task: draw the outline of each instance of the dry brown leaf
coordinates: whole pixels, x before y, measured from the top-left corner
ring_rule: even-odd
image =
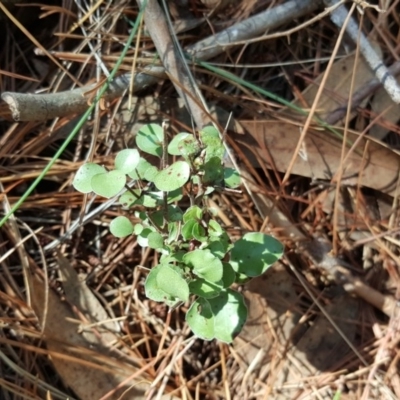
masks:
[[[116,338],[115,324],[109,322],[103,323],[110,318],[93,294],[79,278],[66,259],[60,258],[60,264],[69,301],[64,301],[50,289],[49,291],[48,304],[45,304],[45,289],[44,284],[36,275],[31,278],[32,305],[43,328],[43,337],[55,368],[62,379],[77,395],[82,400],[100,399],[109,393],[108,399],[146,399],[145,393],[151,383],[150,379],[144,379],[142,374],[136,379],[129,378],[139,370],[134,361],[110,348],[110,342]],[[171,398],[164,395],[163,399]],[[86,324],[95,324],[90,327]]]
[[[333,367],[335,363],[343,359],[343,355],[351,350],[340,335],[324,315],[318,316],[307,329],[307,324],[300,324],[299,299],[291,276],[282,265],[277,264],[263,275],[254,279],[246,285],[245,295],[249,309],[249,314],[247,322],[241,333],[234,343],[234,348],[244,362],[243,369],[245,376],[242,387],[242,394],[246,394],[246,386],[254,384],[250,376],[250,371],[259,378],[268,376],[267,387],[271,388],[270,397],[279,400],[295,398],[296,387],[289,383],[297,381],[299,375],[303,378],[317,376]],[[334,293],[329,293],[333,298],[332,302],[325,309],[351,343],[354,339],[357,324],[353,322],[357,319],[358,306],[359,302],[346,293],[339,287],[333,287]],[[272,388],[281,388],[280,393],[273,391]],[[325,393],[320,392],[321,396]]]
[[[357,147],[357,153],[353,152],[348,160],[343,178],[343,183],[352,184],[360,184],[383,192],[393,196],[396,186],[400,162],[400,156],[382,145],[363,138]],[[270,154],[278,171],[285,172],[293,155],[300,132],[300,127],[291,123],[273,120],[257,121],[235,120],[235,131],[239,132],[244,129],[249,135],[236,134],[231,137],[238,143],[242,142],[257,152],[261,159],[268,163],[267,153]],[[304,143],[304,153],[307,159],[297,157],[292,173],[317,179],[330,180],[337,172],[341,164],[341,151],[342,141],[328,133],[310,129],[306,136]],[[157,110],[162,110],[167,114],[175,116],[179,121],[190,124],[190,120],[184,108],[179,101],[174,104],[170,101],[164,104],[162,99],[149,99],[143,106],[141,102],[143,109],[138,113],[141,117],[137,119],[141,123],[148,122],[150,117],[152,122],[159,120],[159,114]],[[229,114],[218,109],[215,114],[223,127]],[[126,116],[127,126],[127,132],[136,131],[139,125],[135,123],[130,127],[128,120],[133,115],[129,112]],[[258,165],[251,153],[247,151],[248,158],[254,165]],[[353,142],[359,137],[350,133],[348,141]],[[367,156],[364,161],[362,154],[368,142]],[[358,176],[361,170],[363,171],[358,182]],[[234,120],[230,120],[232,127]]]
[[[120,329],[118,324],[110,320],[110,317],[98,299],[88,287],[84,281],[85,277],[79,277],[66,258],[59,253],[57,257],[66,298],[70,304],[76,306],[90,324],[96,324],[96,329],[99,339],[106,346],[116,341]],[[88,335],[88,340],[93,340],[93,331],[91,329],[82,331],[83,336]]]
[[[295,382],[298,378],[300,373],[303,378],[310,377],[307,381],[308,395],[312,396],[313,386],[321,387],[332,378],[330,372],[334,372],[339,370],[342,365],[335,365],[339,362],[346,360],[345,356],[352,351],[349,346],[343,338],[341,334],[352,344],[354,345],[359,307],[359,301],[348,294],[342,289],[337,287],[332,288],[335,293],[330,293],[333,298],[331,303],[325,307],[325,311],[334,321],[336,325],[342,332],[340,333],[325,316],[321,314],[315,319],[296,345],[292,347],[289,351],[290,356],[286,358],[285,373],[286,382]],[[333,395],[332,389],[328,387],[324,390],[319,390],[320,399],[331,400]],[[292,387],[289,397],[296,398],[296,392]],[[307,398],[307,391],[301,390],[303,398]],[[329,372],[325,377],[323,372]]]
[[[247,394],[255,389],[254,376],[260,378],[268,376],[269,384],[272,379],[275,386],[276,382],[283,383],[285,379],[278,371],[285,363],[285,359],[281,356],[285,353],[287,346],[291,346],[291,336],[297,326],[300,316],[296,310],[298,306],[298,300],[292,278],[283,265],[277,264],[263,275],[253,279],[247,285],[244,293],[248,307],[248,319],[242,331],[233,344],[234,348],[244,363],[243,368],[244,376],[238,398],[247,398]],[[262,393],[266,396],[272,396],[272,393]],[[265,398],[277,398],[275,392],[274,397],[262,397]]]
[[[332,112],[343,104],[351,95],[350,90],[354,93],[369,81],[375,77],[373,72],[362,57],[358,57],[356,69],[354,65],[357,56],[353,53],[335,62],[329,72],[326,83],[317,107],[317,115],[323,120]],[[394,104],[392,99],[388,95],[386,89],[382,88],[375,93],[371,102],[371,108],[375,115],[381,115],[384,120],[394,125],[399,119],[400,109],[400,105]],[[297,99],[292,103],[300,107],[310,107],[315,99],[321,81],[325,73],[325,71],[315,79],[315,84],[311,84],[302,92],[301,99]],[[387,127],[375,123],[371,128],[369,132],[370,136],[381,140],[389,131]],[[361,104],[361,108],[368,103],[369,98],[365,98]],[[374,47],[379,54],[381,54],[381,49],[374,42]]]
[[[399,174],[400,156],[394,152],[381,145],[369,140],[362,138],[357,148],[357,152],[352,152],[345,164],[342,183],[353,185],[359,184],[393,196],[395,192]],[[245,134],[242,139],[238,139],[245,143],[255,139],[258,145],[254,149],[267,164],[269,159],[265,154],[270,154],[276,169],[281,172],[286,172],[296,147],[299,136],[299,126],[290,123],[272,120],[274,121],[239,121],[251,137],[247,139]],[[298,154],[291,173],[316,179],[330,180],[338,171],[341,166],[342,142],[328,133],[310,129],[305,137],[302,157]],[[348,138],[351,143],[358,139],[358,135],[350,134]]]
[[[296,311],[298,301],[292,279],[290,275],[282,265],[277,264],[263,275],[253,279],[245,286],[245,293],[246,302],[249,308],[248,319],[238,338],[235,339],[234,346],[237,352],[247,364],[251,364],[255,360],[261,348],[264,352],[264,358],[259,358],[259,363],[256,369],[259,369],[265,365],[265,358],[269,358],[274,342],[274,334],[271,328],[276,332],[277,336],[281,339],[284,347],[286,341],[290,340],[291,334],[301,316]]]
[[[394,104],[392,99],[388,95],[385,89],[381,87],[375,94],[371,102],[371,110],[383,120],[387,123],[392,124],[396,124],[399,119],[400,115],[400,104]],[[390,130],[386,127],[376,123],[370,128],[369,135],[377,139],[383,139]]]
[[[31,280],[32,292],[32,305],[44,329],[43,336],[54,366],[62,379],[77,395],[82,400],[100,399],[109,392],[117,391],[108,399],[118,399],[127,390],[127,397],[120,398],[142,398],[149,385],[139,384],[130,380],[129,376],[135,373],[137,369],[115,358],[109,356],[94,334],[91,342],[79,332],[79,325],[75,322],[78,318],[70,306],[51,290],[49,290],[48,305],[45,304],[45,291],[44,284],[34,275]],[[119,390],[115,389],[122,384]],[[128,379],[128,383],[122,383]]]
[[[315,319],[310,327],[297,343],[292,352],[298,361],[305,365],[312,375],[316,374],[321,371],[326,371],[331,369],[338,361],[343,360],[343,356],[351,350],[344,340],[324,315],[321,314]],[[341,288],[337,287],[332,287],[329,294],[332,299],[330,304],[325,307],[325,311],[332,318],[343,334],[350,342],[354,341],[359,304],[359,300],[352,297]]]
[[[358,57],[356,69],[357,73],[354,74],[354,63],[357,61],[354,53],[335,62],[330,70],[325,86],[317,106],[317,115],[323,120],[334,110],[349,98],[353,76],[354,75],[353,89],[353,93],[375,76],[362,57]],[[314,102],[320,83],[324,77],[325,71],[315,79],[315,84],[310,84],[302,93],[302,99],[305,103],[299,99],[293,102],[295,105],[302,107],[310,107]],[[369,100],[364,99],[364,104]]]

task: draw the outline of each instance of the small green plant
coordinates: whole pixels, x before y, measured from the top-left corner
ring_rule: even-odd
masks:
[[[283,255],[283,245],[271,236],[256,232],[247,233],[233,244],[224,229],[217,221],[212,209],[206,206],[205,198],[216,190],[227,190],[237,188],[240,184],[240,176],[236,170],[224,167],[223,160],[225,148],[218,132],[214,127],[206,127],[196,135],[184,132],[177,134],[167,146],[163,128],[156,124],[142,126],[136,136],[137,149],[126,149],[119,152],[115,159],[115,168],[110,171],[99,165],[92,163],[83,164],[77,172],[73,184],[78,191],[85,193],[93,192],[108,198],[120,194],[119,202],[124,209],[132,210],[139,223],[134,224],[128,216],[118,216],[110,224],[110,232],[117,237],[136,235],[139,245],[155,249],[159,254],[159,264],[150,271],[145,282],[145,291],[148,298],[175,307],[181,303],[191,302],[185,318],[195,335],[206,340],[217,339],[230,343],[240,331],[246,321],[247,309],[242,295],[230,287],[263,273]],[[158,165],[153,165],[140,154],[146,153],[159,158]],[[180,158],[168,166],[168,154]],[[132,189],[127,186],[127,178],[137,182]]]

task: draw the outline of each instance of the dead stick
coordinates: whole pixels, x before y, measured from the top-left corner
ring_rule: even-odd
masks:
[[[56,93],[44,94],[19,93],[15,92],[5,92],[0,96],[8,105],[15,121],[42,121],[59,117],[83,113],[89,106],[90,100],[93,96],[93,92],[98,85],[96,84],[91,84],[86,86],[68,91]],[[110,101],[122,96],[129,86],[131,74],[125,74],[115,78],[110,82],[109,87],[104,96],[105,101]],[[166,76],[163,68],[154,66],[135,75],[135,87],[139,87],[142,89],[152,84],[160,78],[165,78]]]
[[[156,0],[148,0],[144,13],[144,18],[147,30],[148,30],[167,74],[171,79],[174,86],[179,95],[183,100],[190,114],[193,118],[196,125],[200,129],[211,121],[203,109],[200,99],[196,99],[195,95],[196,91],[186,71],[186,67],[183,60],[180,56],[178,50],[175,46],[172,38],[164,12]],[[143,6],[144,0],[138,0],[139,5]]]
[[[318,0],[292,0],[267,10],[234,25],[187,48],[187,53],[197,59],[205,61],[214,57],[224,52],[229,47],[236,44],[234,42],[241,42],[264,34],[268,31],[275,29],[284,23],[298,18],[311,13],[320,7],[322,2]]]
[[[390,317],[394,313],[396,305],[396,301],[393,296],[386,296],[365,283],[359,278],[353,275],[349,269],[349,265],[342,259],[332,254],[332,246],[330,242],[320,239],[307,240],[306,238],[301,238],[298,242],[298,251],[303,254],[316,266],[323,269],[334,279],[336,283],[344,288],[347,292],[358,296]]]
[[[398,104],[400,103],[400,88],[395,79],[371,45],[364,33],[361,31],[359,26],[355,19],[352,17],[347,24],[346,28],[346,32],[355,44],[359,45],[360,51],[366,61],[393,101]],[[349,12],[344,5],[341,5],[334,9],[331,14],[331,20],[340,30]],[[330,7],[334,7],[340,0],[324,0],[325,4]]]
[[[280,25],[286,22],[305,15],[315,10],[320,6],[321,2],[316,0],[291,0],[279,6],[272,8],[234,25],[226,30],[202,40],[195,45],[187,47],[186,51],[200,60],[206,60],[220,54],[229,44],[229,37],[231,42],[243,40],[256,36],[268,30],[275,29]],[[88,108],[88,98],[84,93],[89,93],[97,86],[93,84],[78,89],[52,94],[32,94],[8,92],[3,93],[1,97],[8,105],[15,121],[41,121],[76,114],[82,113]],[[164,69],[159,66],[149,66],[135,76],[134,90],[137,91],[156,83],[161,78],[166,78]],[[106,100],[112,100],[122,96],[129,85],[131,74],[125,74],[112,81],[106,95]]]
[[[340,106],[331,112],[325,120],[326,124],[334,125],[343,118],[344,118],[347,112],[347,109],[350,103],[352,111],[359,107],[363,100],[367,97],[371,95],[381,87],[381,82],[376,78],[375,78],[367,82],[357,91],[353,95],[349,103],[349,99]],[[395,76],[400,74],[400,61],[396,61],[389,69],[390,73]]]

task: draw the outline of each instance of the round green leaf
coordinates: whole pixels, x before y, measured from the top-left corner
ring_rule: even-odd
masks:
[[[183,197],[183,193],[182,188],[179,188],[175,190],[170,192],[167,192],[167,203],[169,204],[178,201]],[[158,191],[151,191],[153,192],[148,192],[148,196],[152,197],[156,202],[156,205],[163,205],[164,203],[164,193],[166,192]],[[150,207],[149,206],[143,203],[146,207]],[[139,202],[138,202],[137,204],[143,204]]]
[[[163,254],[160,258],[160,263],[165,264],[178,262],[176,263],[182,263],[183,255],[184,257],[185,252],[181,251],[173,251],[169,254]]]
[[[212,186],[207,186],[204,192],[204,196],[207,196],[215,191],[215,188]]]
[[[180,140],[177,147],[178,147],[177,151],[179,151],[178,155],[182,155],[185,159],[189,159],[192,158],[201,151],[200,142],[199,144],[198,140],[191,134],[186,137],[185,138]]]
[[[157,206],[162,204],[162,195],[161,197],[162,192],[146,192],[139,189],[132,189],[129,191],[127,191],[121,195],[119,199],[119,203],[126,208],[130,208],[134,205],[142,205],[147,208],[153,208]]]
[[[151,195],[153,194],[151,193],[147,193],[149,194],[144,194],[137,200],[135,204],[140,204],[147,208],[152,208],[157,207],[157,206],[159,203],[159,201]]]
[[[167,194],[167,203],[169,204],[181,200],[183,196],[183,193],[182,188],[179,188],[173,191],[169,191]]]
[[[178,222],[172,222],[168,223],[168,233],[167,244],[170,244],[176,242],[178,238],[179,234],[179,226]]]
[[[194,238],[195,239],[201,242],[205,242],[207,239],[204,227],[199,223],[197,222],[195,222],[192,229],[192,234]]]
[[[139,160],[138,164],[134,170],[128,173],[128,176],[135,180],[141,179],[145,179],[144,176],[146,172],[149,168],[153,168],[152,164],[151,164],[145,159],[141,157]]]
[[[217,130],[213,126],[209,126],[202,129],[199,134],[201,140],[203,144],[206,148],[206,155],[205,160],[206,162],[212,158],[217,157],[222,162],[225,153],[225,149],[222,141]]]
[[[181,155],[181,153],[178,147],[179,144],[181,140],[182,140],[189,136],[194,136],[190,134],[185,132],[181,132],[183,133],[178,133],[171,141],[168,146],[168,153],[172,155]]]
[[[135,169],[139,163],[140,157],[138,150],[134,149],[125,149],[117,153],[115,160],[115,168],[127,174],[135,170]]]
[[[140,246],[143,247],[148,247],[148,237],[150,233],[154,232],[154,230],[149,228],[144,228],[137,237],[137,241]]]
[[[153,212],[147,216],[149,217],[147,223],[153,225],[154,225],[161,229],[163,228],[165,223],[164,218],[164,210],[160,210]]]
[[[193,185],[201,185],[201,180],[199,176],[200,175],[192,175],[191,180]]]
[[[188,284],[176,270],[165,264],[161,264],[160,267],[161,267],[157,275],[156,279],[158,287],[163,291],[173,297],[179,299],[184,302],[188,301],[189,295],[189,288]]]
[[[236,274],[231,265],[229,264],[231,263],[223,262],[223,275],[222,279],[223,283],[223,287],[226,288],[230,287],[235,281],[236,279]]]
[[[224,181],[226,186],[230,188],[235,188],[241,185],[241,179],[239,174],[237,170],[232,168],[224,168]]]
[[[148,181],[149,182],[153,182],[154,180],[154,179],[159,171],[158,170],[155,166],[151,166],[145,171],[144,175],[144,179]]]
[[[161,234],[157,232],[151,232],[148,236],[147,238],[148,242],[148,247],[155,249],[157,249],[162,248],[164,244],[164,240]]]
[[[217,157],[212,157],[203,165],[202,169],[204,170],[203,182],[207,185],[214,184],[218,184],[222,183],[224,172],[221,159]]]
[[[173,205],[169,205],[167,211],[168,220],[169,222],[173,222],[182,221],[183,213],[179,206]]]
[[[207,247],[211,252],[211,253],[220,259],[223,259],[228,250],[228,248],[224,243],[217,240],[213,240],[215,241],[210,242]]]
[[[159,203],[158,199],[155,196],[154,197],[152,192],[147,193],[141,192],[140,196],[134,201],[134,204],[138,205],[142,205],[147,208],[152,208],[156,207]]]
[[[128,191],[128,190],[121,195],[119,199],[119,204],[121,204],[124,208],[128,208],[133,207],[131,206],[135,204],[135,202],[138,198],[139,197],[141,192],[140,189],[134,189],[130,191]]]
[[[217,237],[221,236],[224,231],[223,230],[221,226],[218,222],[214,220],[210,220],[208,224],[208,233],[210,236]]]
[[[167,168],[157,173],[153,181],[155,185],[158,189],[166,192],[175,190],[181,187],[188,181],[190,174],[190,167],[188,163],[184,161],[178,161],[173,164]]]
[[[198,223],[194,220],[189,220],[188,222],[184,223],[184,225],[182,227],[181,233],[184,240],[188,241],[189,240],[193,239],[193,229],[195,224],[197,224]]]
[[[144,229],[143,225],[138,223],[139,224],[135,224],[134,227],[134,234],[136,235],[140,235],[140,234],[143,230]]]
[[[200,338],[204,340],[212,340],[214,337],[214,317],[211,311],[211,308],[207,300],[203,298],[199,298],[194,302],[193,302],[186,314],[186,320],[189,326],[195,335]]]
[[[148,298],[154,301],[159,302],[165,302],[167,305],[172,306],[178,301],[172,296],[160,288],[157,281],[157,277],[162,268],[162,265],[158,265],[151,270],[146,279],[144,287],[145,287],[145,293]]]
[[[104,197],[109,198],[114,196],[118,194],[124,187],[126,183],[126,175],[122,171],[114,170],[109,172],[97,174],[92,177],[91,182],[92,190],[97,194]]]
[[[226,232],[223,232],[220,236],[216,237],[217,236],[209,236],[209,240],[210,242],[208,246],[207,247],[215,256],[221,259],[223,259],[228,251],[231,249],[232,245],[230,240],[229,237]]]
[[[219,132],[213,125],[209,125],[202,128],[202,129],[200,132],[200,136],[203,141],[207,141],[208,138],[220,138]]]
[[[170,205],[168,205],[167,212],[167,222],[174,222],[181,221],[182,217],[182,212],[180,208],[176,206]],[[151,220],[153,224],[160,228],[164,227],[165,220],[164,222],[165,211],[161,209],[157,211],[150,214]]]
[[[243,296],[239,293],[230,289],[225,289],[216,297],[208,299],[212,314],[214,315],[214,336],[219,340],[230,344],[240,332],[245,324],[247,317],[247,308],[244,301]]]
[[[128,236],[132,234],[134,230],[134,226],[128,218],[124,216],[119,216],[114,219],[111,222],[109,227],[112,234],[117,237],[120,238]]]
[[[75,189],[82,193],[89,193],[93,191],[91,181],[94,175],[101,174],[106,172],[105,168],[97,164],[93,163],[84,163],[78,170],[76,174],[72,183]]]
[[[189,284],[189,286],[190,292],[201,297],[207,298],[211,298],[217,296],[222,289],[223,291],[223,285],[219,282],[215,283],[209,282],[201,278],[199,278],[192,280]]]
[[[157,124],[149,124],[143,126],[139,131],[136,136],[136,143],[139,148],[140,149],[145,152],[162,158],[162,147],[164,135],[163,134],[163,130],[161,126]]]
[[[246,234],[239,240],[234,243],[231,254],[230,263],[235,271],[235,272],[246,275],[249,277],[254,277],[262,274],[274,263],[282,256],[284,248],[282,244],[276,239],[271,236],[257,232],[251,232]]]
[[[190,267],[192,267],[195,274],[204,279],[211,282],[217,282],[221,280],[223,275],[223,268],[221,260],[212,254],[210,250],[206,249],[202,250],[198,249],[193,251],[186,253],[183,259],[184,263]]]
[[[188,222],[189,220],[193,220],[197,222],[197,221],[201,220],[203,213],[202,209],[200,207],[196,206],[191,206],[193,207],[188,208],[184,214],[183,216],[183,220],[184,222]]]

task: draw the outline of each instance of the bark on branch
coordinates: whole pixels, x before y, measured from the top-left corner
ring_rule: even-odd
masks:
[[[393,101],[398,104],[400,103],[400,88],[396,80],[385,65],[370,43],[365,35],[360,29],[359,25],[355,19],[351,18],[345,29],[347,33],[355,44],[358,45],[361,53],[375,75]],[[343,4],[333,10],[331,14],[331,21],[341,30],[349,11]],[[339,0],[323,0],[327,7],[333,7],[339,3]]]
[[[179,55],[178,50],[174,44],[165,14],[156,0],[148,0],[144,14],[145,23],[165,69],[166,74],[170,77],[173,84],[180,97],[192,116],[196,126],[200,129],[211,121],[201,104],[201,100],[196,95],[196,89],[186,69],[185,61]],[[144,0],[138,0],[139,5],[143,6]]]
[[[276,29],[279,25],[308,14],[317,9],[322,3],[317,0],[291,0],[283,4],[260,13],[244,21],[240,22],[217,34],[200,41],[196,44],[185,49],[187,53],[200,60],[207,60],[221,53],[230,45],[236,41],[242,41],[259,35],[269,30]],[[84,112],[88,106],[88,97],[84,94],[90,92],[95,88],[97,84],[92,84],[78,89],[52,94],[37,94],[6,92],[1,95],[2,100],[6,102],[9,107],[15,121],[43,121],[57,117],[61,117]],[[134,76],[134,90],[138,91],[157,82],[161,78],[166,78],[164,68],[157,66],[150,66]],[[131,74],[126,74],[113,79],[104,99],[109,100],[121,97],[129,85]]]

